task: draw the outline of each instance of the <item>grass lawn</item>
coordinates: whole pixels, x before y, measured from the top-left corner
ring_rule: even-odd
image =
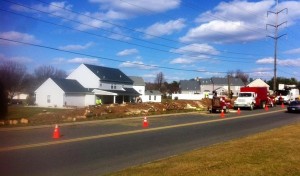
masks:
[[[48,112],[55,112],[66,111],[66,109],[50,108],[31,107],[22,106],[14,105],[13,105],[8,107],[8,112],[7,119],[13,119],[28,118],[32,117],[34,115],[41,113],[45,110]]]
[[[244,138],[235,140],[228,142],[219,144],[193,151],[177,156],[158,161],[152,163],[130,168],[116,173],[110,174],[110,176],[133,176],[131,175],[150,176],[180,175],[187,176],[199,176],[203,175],[207,176],[300,176],[300,123],[276,129]]]

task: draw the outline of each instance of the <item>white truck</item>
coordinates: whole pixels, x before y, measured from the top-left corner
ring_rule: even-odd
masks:
[[[295,85],[289,85],[279,84],[279,90],[276,91],[276,99],[275,99],[277,104],[283,104],[281,103],[288,104],[292,101],[299,99],[299,89],[297,89]]]
[[[234,109],[243,108],[248,108],[251,110],[253,110],[255,108],[266,108],[264,107],[269,106],[273,107],[273,101],[268,95],[268,91],[266,87],[241,87],[240,90],[240,92],[237,98],[234,102]]]

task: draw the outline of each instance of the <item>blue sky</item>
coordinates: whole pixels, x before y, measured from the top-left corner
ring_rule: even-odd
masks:
[[[277,60],[277,76],[300,79],[300,10],[300,1],[279,1],[276,11],[276,1],[272,0],[253,1],[241,0],[228,1],[212,0],[207,1],[179,0],[98,0],[79,1],[19,0],[0,0],[0,61],[7,60],[13,60],[26,64],[29,72],[42,65],[51,65],[69,73],[82,63],[94,64],[109,67],[118,68],[130,76],[142,76],[146,82],[153,82],[157,73],[162,72],[168,82],[176,81],[193,78],[224,77],[228,71],[234,71],[238,69],[248,74],[252,78],[261,78],[268,81],[274,74],[274,29],[271,25],[276,25],[276,15],[267,12],[283,11],[278,15],[277,23],[279,26],[278,39]]]

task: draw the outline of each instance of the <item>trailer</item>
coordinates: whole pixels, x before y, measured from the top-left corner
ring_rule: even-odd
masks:
[[[218,111],[221,112],[223,109],[224,114],[225,113],[229,111],[230,102],[226,101],[225,97],[218,97],[214,96],[211,101],[211,106],[209,106],[209,109],[208,109],[210,113],[214,113]]]
[[[268,91],[266,87],[241,87],[240,90],[240,92],[237,98],[234,102],[234,109],[243,108],[248,108],[251,110],[253,110],[255,108],[264,108],[267,106],[273,107],[274,106],[274,102],[272,98],[269,97]]]

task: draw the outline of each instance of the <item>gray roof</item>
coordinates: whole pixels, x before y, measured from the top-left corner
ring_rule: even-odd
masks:
[[[136,86],[145,86],[145,83],[143,78],[142,77],[134,76],[129,76],[129,78],[133,81],[133,85]]]
[[[213,84],[218,85],[228,85],[228,78],[222,78],[212,77],[214,78],[210,78],[200,79],[200,84],[203,85],[209,85]],[[230,82],[231,84],[229,85],[236,86],[244,86],[244,84],[240,78],[230,78]]]
[[[85,64],[84,64],[87,68],[91,70],[95,75],[99,77],[101,81],[106,82],[113,82],[127,84],[133,84],[133,81],[126,75],[121,71],[118,69],[106,67],[93,65]]]
[[[199,81],[193,80],[180,80],[179,85],[180,85],[180,89],[183,91],[184,90],[200,90],[200,85]]]
[[[119,95],[136,96],[142,95],[135,90],[136,89],[130,88],[122,88],[126,91],[118,90],[104,90],[106,91],[116,93]]]
[[[162,93],[160,91],[156,90],[146,90],[145,93],[145,95],[162,95]]]
[[[88,92],[88,90],[81,85],[77,80],[67,79],[51,78],[64,92],[69,93],[81,93]]]

